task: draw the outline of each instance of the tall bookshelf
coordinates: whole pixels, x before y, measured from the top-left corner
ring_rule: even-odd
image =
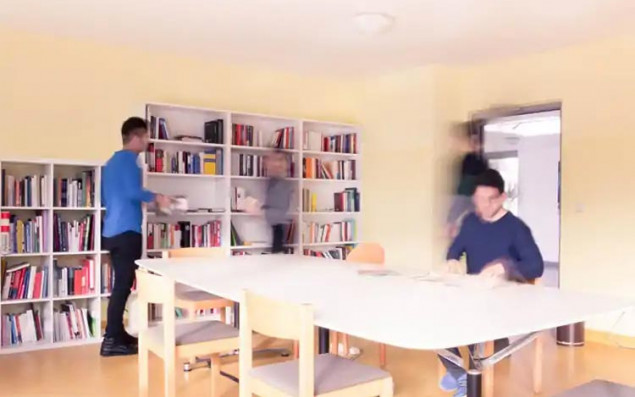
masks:
[[[190,152],[193,156],[206,151],[222,152],[222,171],[214,175],[193,175],[184,173],[156,172],[152,164],[154,156],[141,156],[145,164],[144,181],[147,188],[157,192],[187,196],[190,210],[211,209],[218,212],[192,211],[185,214],[161,216],[151,209],[144,214],[145,236],[144,253],[149,256],[159,256],[166,250],[166,246],[147,248],[149,224],[187,222],[198,225],[217,220],[220,224],[220,242],[230,255],[267,253],[271,245],[271,231],[262,216],[237,211],[233,198],[236,188],[243,189],[245,195],[264,201],[267,178],[258,172],[258,161],[275,149],[275,134],[283,135],[277,148],[283,150],[294,164],[292,172],[287,179],[295,188],[288,220],[295,224],[286,248],[294,254],[304,254],[308,251],[321,252],[337,250],[345,251],[354,246],[359,239],[360,212],[355,210],[353,188],[357,195],[357,210],[361,199],[361,139],[359,127],[348,124],[307,120],[157,103],[146,105],[146,115],[150,124],[155,125],[161,120],[167,131],[155,129],[150,143],[166,152]],[[222,119],[222,131],[217,135],[209,134],[206,142],[205,123]],[[334,194],[347,190],[349,196],[341,200],[350,205],[336,208]],[[305,176],[307,167],[319,172],[323,166],[333,172]],[[314,194],[313,205],[307,206],[304,191],[308,189]],[[243,243],[232,245],[232,225]],[[195,141],[185,142],[175,140],[180,135],[192,136]],[[253,156],[254,166],[241,168],[239,163],[249,164],[248,156]],[[315,224],[313,236],[307,229],[309,223]],[[329,143],[327,152],[323,146],[325,138]],[[304,161],[313,163],[305,168]],[[350,226],[339,226],[347,221]],[[329,230],[321,225],[332,225]],[[323,238],[328,233],[329,239]]]
[[[98,163],[55,160],[35,160],[1,159],[0,166],[2,171],[0,211],[10,215],[11,230],[15,232],[9,250],[1,254],[3,265],[1,277],[3,290],[0,296],[1,321],[0,326],[1,343],[0,355],[47,348],[71,346],[97,342],[103,333],[101,327],[102,305],[108,299],[107,294],[101,294],[101,262],[108,262],[107,253],[101,249],[101,226],[102,212],[99,192],[101,169]],[[61,333],[55,337],[56,322],[61,322],[60,312],[70,319],[72,306],[75,325],[79,334],[78,338],[69,340]],[[10,343],[6,338],[11,328],[16,328],[19,322],[23,343]],[[4,289],[12,279],[15,283],[14,296],[6,296]],[[66,268],[65,286],[61,289],[57,277]],[[69,290],[68,273],[73,273],[79,278],[78,285],[73,282]],[[80,235],[86,238],[60,238],[56,228],[67,236]],[[61,196],[63,182],[65,183],[63,200]],[[40,320],[40,326],[35,326],[36,318]],[[17,315],[12,320],[8,319],[10,315]]]

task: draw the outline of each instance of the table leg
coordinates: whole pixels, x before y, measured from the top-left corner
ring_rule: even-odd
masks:
[[[318,331],[318,335],[319,343],[318,341],[319,349],[319,354],[324,354],[329,353],[330,338],[329,337],[330,331],[327,329],[320,327],[319,327]]]
[[[469,370],[467,377],[467,397],[482,397],[482,374],[477,371]]]
[[[235,328],[239,328],[240,323],[239,318],[239,312],[240,308],[239,307],[239,303],[235,302],[233,306],[233,325]]]

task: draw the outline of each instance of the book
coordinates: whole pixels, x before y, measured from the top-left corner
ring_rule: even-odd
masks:
[[[317,158],[309,157],[305,157],[303,160],[303,177],[310,179],[326,179],[349,180],[356,180],[356,160],[341,160],[325,161]]]
[[[355,220],[345,220],[347,221],[342,221],[330,223],[306,222],[303,232],[303,242],[306,243],[346,242],[350,242],[355,240],[356,232]]]
[[[73,252],[92,251],[94,248],[94,237],[95,230],[93,214],[87,215],[77,220],[67,221],[62,220],[59,214],[54,214],[53,235],[53,246],[54,252]]]
[[[35,309],[34,305],[30,305],[29,309],[21,313],[10,313],[2,315],[2,335],[1,340],[2,346],[15,346],[33,343],[44,339],[42,321],[39,310]]]
[[[20,219],[15,215],[9,214],[9,254],[38,253],[44,252],[47,245],[48,217],[44,216],[41,211],[36,211],[34,217],[25,219]]]
[[[58,178],[54,179],[53,198],[54,205],[60,207],[93,207],[95,202],[95,184],[94,173],[91,169],[83,172],[76,178]]]
[[[221,220],[215,220],[199,225],[193,224],[188,221],[182,221],[174,224],[164,223],[148,223],[147,227],[146,246],[148,250],[161,249],[171,249],[189,247],[216,247],[221,246]]]
[[[61,297],[83,295],[87,295],[95,292],[95,263],[93,258],[85,258],[75,265],[69,266],[62,266],[58,263],[57,258],[54,258],[54,265],[55,279],[54,286],[56,289],[56,296]]]
[[[54,322],[54,342],[61,342],[77,340],[83,340],[91,338],[95,336],[94,318],[87,308],[80,308],[73,302],[62,303],[59,308],[54,310],[53,318]]]
[[[223,156],[222,149],[212,149],[201,152],[179,151],[171,151],[163,149],[158,149],[154,144],[150,144],[145,154],[145,159],[149,172],[181,174],[193,174],[222,175],[223,169]]]
[[[205,122],[204,127],[204,141],[207,143],[219,144],[223,144],[224,128],[224,121],[225,120],[221,119],[214,120]]]
[[[303,253],[307,256],[311,256],[332,259],[336,259],[345,260],[349,252],[352,251],[353,247],[349,245],[350,246],[346,246],[334,247],[329,249],[323,250],[319,250],[305,249]]]
[[[3,199],[2,206],[32,207],[41,207],[49,205],[49,179],[47,175],[32,175],[21,178],[8,174],[3,169],[2,174],[2,182],[3,190],[2,195]]]
[[[2,300],[9,300],[38,299],[47,297],[48,283],[48,267],[40,267],[29,264],[31,263],[24,262],[5,270],[2,279]]]

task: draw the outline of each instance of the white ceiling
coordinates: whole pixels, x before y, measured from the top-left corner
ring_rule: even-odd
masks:
[[[324,73],[359,73],[378,72],[435,63],[462,63],[543,50],[635,30],[635,0],[293,0],[0,0],[0,24],[19,29],[100,41],[216,59],[229,63],[251,63],[272,68]],[[397,22],[392,30],[379,37],[370,37],[357,32],[352,17],[362,11],[380,11],[393,14]]]

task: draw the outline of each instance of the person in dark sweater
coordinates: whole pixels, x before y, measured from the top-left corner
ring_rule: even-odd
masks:
[[[488,167],[487,160],[481,155],[481,145],[478,136],[472,134],[465,128],[465,133],[468,140],[469,150],[461,160],[458,172],[458,180],[456,189],[446,221],[447,223],[447,233],[451,238],[455,237],[462,219],[465,215],[474,209],[472,198],[475,188],[475,182],[478,176],[484,172]]]
[[[467,274],[495,277],[521,282],[526,282],[541,277],[544,270],[543,258],[528,226],[520,219],[503,208],[506,197],[504,190],[504,180],[496,170],[488,169],[475,180],[476,187],[473,196],[475,211],[464,218],[459,232],[447,252],[447,264],[449,272],[460,272],[462,267],[459,261],[463,254],[467,256]],[[446,391],[456,390],[455,397],[464,397],[467,391],[467,376],[464,369],[441,357],[447,371],[439,386]],[[453,350],[458,355],[458,349]]]

